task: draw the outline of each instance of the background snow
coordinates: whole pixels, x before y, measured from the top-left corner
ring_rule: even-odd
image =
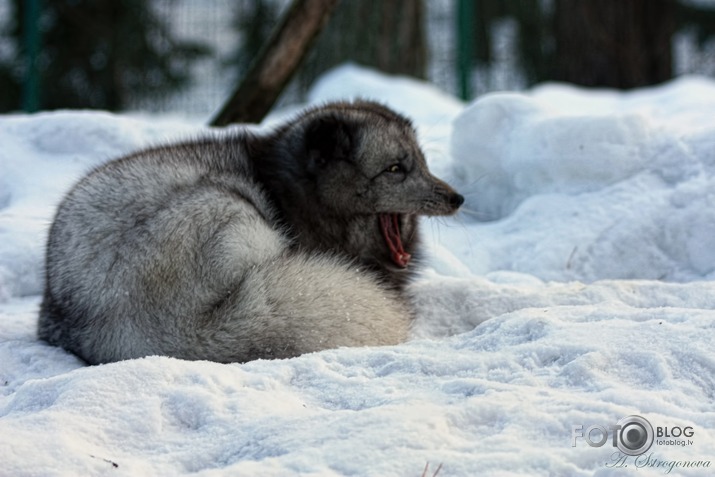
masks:
[[[658,468],[609,468],[613,447],[571,446],[571,425],[608,425],[629,414],[641,414],[655,426],[693,426],[695,433],[691,447],[653,445],[651,457],[663,460],[708,460],[715,452],[715,360],[710,348],[715,329],[715,170],[715,126],[711,120],[715,99],[715,82],[695,78],[681,79],[664,86],[625,94],[585,91],[563,85],[545,85],[520,95],[492,95],[467,106],[423,83],[346,66],[326,75],[312,91],[311,104],[344,97],[377,98],[414,118],[434,170],[467,195],[466,211],[455,218],[424,221],[429,258],[423,277],[411,287],[417,314],[411,342],[395,347],[330,350],[289,360],[229,365],[155,357],[87,368],[74,357],[34,339],[45,235],[57,202],[79,176],[103,161],[148,144],[207,133],[204,128],[190,124],[85,112],[0,117],[0,356],[0,475],[420,475],[426,462],[444,465],[439,475],[663,475],[666,469]],[[676,469],[670,475],[708,475],[712,469]]]
[[[543,279],[592,281],[607,278],[641,278],[680,281],[715,278],[715,147],[711,112],[715,109],[715,84],[700,78],[680,79],[665,86],[631,93],[586,93],[575,88],[558,85],[543,86],[526,95],[492,94],[469,106],[455,121],[451,142],[456,177],[468,196],[466,205],[478,220],[497,222],[473,228],[482,252],[489,260],[466,262],[476,274],[496,270],[513,270],[529,273]],[[475,246],[456,234],[440,243],[456,250],[459,256]]]

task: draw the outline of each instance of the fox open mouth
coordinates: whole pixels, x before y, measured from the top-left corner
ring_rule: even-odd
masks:
[[[385,213],[379,215],[381,230],[390,252],[393,262],[402,268],[406,268],[411,258],[410,254],[405,252],[401,238],[400,231],[400,218],[399,214],[389,214]]]

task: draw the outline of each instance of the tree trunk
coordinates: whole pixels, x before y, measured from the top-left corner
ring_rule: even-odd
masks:
[[[656,84],[672,78],[672,61],[671,38],[676,28],[677,2],[672,0],[556,0],[554,24],[555,42],[554,79],[587,86],[611,87],[624,89]]]
[[[339,0],[294,0],[292,4],[266,45],[248,71],[244,79],[234,94],[210,124],[214,126],[224,126],[231,123],[258,123],[266,116],[308,51],[313,41],[325,25]]]
[[[425,78],[427,69],[427,44],[425,34],[425,13],[423,0],[350,0],[341,3],[331,18],[330,22],[301,70],[299,79],[301,89],[307,89],[320,74],[333,67],[348,61],[375,68],[387,73]]]

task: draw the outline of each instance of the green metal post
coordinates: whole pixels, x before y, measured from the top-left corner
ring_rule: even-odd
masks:
[[[40,106],[40,75],[38,61],[40,50],[40,31],[39,27],[40,7],[40,0],[24,0],[23,39],[26,65],[25,76],[22,89],[22,109],[26,112],[35,112],[39,110]]]
[[[475,39],[474,28],[475,20],[474,16],[475,12],[475,2],[478,0],[458,0],[456,16],[457,24],[457,45],[458,49],[457,68],[458,85],[460,97],[464,100],[471,100],[471,76],[474,57],[474,43]]]

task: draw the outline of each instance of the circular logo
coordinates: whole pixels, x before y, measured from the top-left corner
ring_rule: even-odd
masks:
[[[652,446],[654,439],[654,433],[653,428],[649,422],[641,416],[632,415],[620,419],[617,424],[621,426],[619,433],[617,445],[618,449],[624,454],[631,456],[637,456],[643,454]]]

